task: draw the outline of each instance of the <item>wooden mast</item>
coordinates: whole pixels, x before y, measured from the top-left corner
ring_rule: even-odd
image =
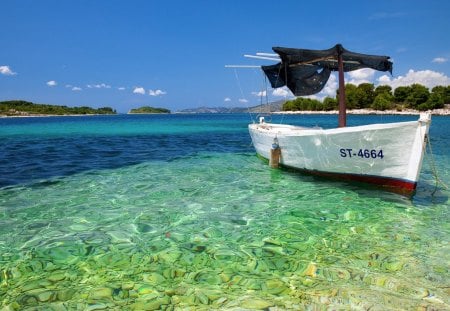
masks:
[[[338,52],[338,68],[339,90],[339,116],[338,127],[346,127],[346,112],[345,91],[344,69],[343,67],[342,48],[343,47],[339,45],[337,46]]]

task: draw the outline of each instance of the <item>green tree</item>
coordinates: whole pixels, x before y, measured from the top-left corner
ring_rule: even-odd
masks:
[[[417,109],[421,111],[436,109],[444,108],[445,104],[444,100],[444,96],[440,93],[438,92],[435,92],[431,93],[426,102],[419,105],[418,105]]]
[[[380,92],[375,98],[371,106],[372,109],[379,110],[383,110],[381,111],[392,109],[394,105],[393,106],[393,102],[394,96],[390,93],[384,92]]]
[[[359,96],[359,100],[358,104],[359,108],[367,108],[371,106],[374,100],[375,96],[374,89],[374,85],[371,83],[363,83],[357,86]]]
[[[282,111],[297,111],[296,105],[295,104],[293,100],[289,100],[285,102],[282,107]]]
[[[410,86],[401,86],[394,89],[394,99],[397,104],[405,104],[407,98],[411,92],[412,90]]]
[[[359,108],[359,100],[361,96],[359,93],[357,86],[356,86],[352,84],[346,84],[345,87],[345,95],[346,105],[347,109],[355,109]],[[339,92],[337,92],[337,96],[339,96]],[[338,102],[339,101],[339,97],[337,97]]]
[[[430,94],[428,88],[420,84],[412,84],[411,86],[411,90],[410,94],[406,97],[407,106],[411,108],[415,109],[420,105],[426,102],[427,101]]]
[[[382,93],[387,93],[392,95],[392,87],[388,85],[380,85],[376,87],[374,91],[374,97],[375,97]]]
[[[441,95],[443,99],[444,103],[444,105],[446,104],[450,104],[450,85],[448,86],[435,86],[431,91],[431,96],[433,93],[437,93]]]
[[[324,109],[323,110],[327,111],[336,110],[338,107],[338,102],[335,98],[327,97],[323,100],[323,105]]]

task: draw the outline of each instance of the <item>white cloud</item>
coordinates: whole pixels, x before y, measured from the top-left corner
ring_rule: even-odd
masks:
[[[13,72],[10,68],[9,66],[0,66],[0,74],[7,75],[15,75],[18,73]]]
[[[239,102],[242,103],[248,103],[248,100],[244,99],[239,99]]]
[[[347,73],[349,78],[351,79],[345,83],[352,83],[350,84],[358,85],[364,83],[371,83],[375,74],[375,70],[368,68],[365,68],[353,71]]]
[[[79,87],[74,86],[76,87],[72,87],[72,89],[70,90],[75,91],[80,91],[83,89]]]
[[[432,62],[435,63],[444,63],[448,61],[448,59],[441,57],[437,57],[433,59]]]
[[[126,89],[125,87],[118,87],[117,89],[120,91],[122,91]]]
[[[289,90],[285,87],[281,87],[273,90],[272,94],[273,96],[282,97],[287,97],[291,94]]]
[[[400,86],[408,86],[417,83],[425,86],[429,88],[440,85],[450,85],[450,78],[442,73],[437,72],[429,70],[417,71],[410,69],[405,76],[399,76],[395,78],[392,78],[387,75],[381,76],[378,80],[380,84],[386,85],[390,85],[394,89]]]
[[[72,88],[73,86],[69,84],[65,85],[66,88]]]
[[[152,96],[158,96],[167,94],[166,92],[158,89],[159,90],[149,90],[149,95]]]
[[[252,92],[251,94],[258,97],[265,97],[266,95],[266,91],[260,91],[258,92]]]
[[[51,87],[53,87],[57,85],[57,82],[53,80],[51,80],[46,83],[46,84]]]
[[[133,93],[145,95],[145,89],[142,87],[135,87],[133,91]]]
[[[229,102],[232,100],[228,97],[227,96],[224,100],[224,102]]]
[[[320,93],[321,95],[322,93],[323,97],[335,97],[336,93],[336,91],[338,88],[338,82],[335,74],[331,74],[329,79],[325,86]]]
[[[104,83],[100,83],[102,84],[88,84],[87,87],[90,88],[99,88],[97,89],[103,88],[110,89],[111,87],[111,86]]]

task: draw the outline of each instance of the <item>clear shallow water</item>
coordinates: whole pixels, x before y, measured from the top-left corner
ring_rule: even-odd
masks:
[[[374,189],[338,182],[332,182],[283,170],[273,170],[256,157],[247,132],[248,115],[181,115],[151,116],[124,116],[0,119],[0,305],[6,309],[55,310],[116,309],[120,310],[185,309],[326,309],[370,309],[374,310],[449,309],[449,190],[440,186],[436,192],[430,156],[425,159],[417,194],[411,199]],[[440,179],[450,185],[449,117],[434,117],[431,130],[433,157]],[[276,116],[286,122],[333,127],[336,122],[336,116]],[[417,117],[349,116],[349,124],[411,120]]]

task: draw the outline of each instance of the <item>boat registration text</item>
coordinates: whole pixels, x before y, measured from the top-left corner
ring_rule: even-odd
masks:
[[[379,159],[384,159],[383,150],[378,150],[374,149],[368,150],[370,149],[361,149],[357,150],[349,148],[342,148],[338,151],[340,151],[340,156],[344,158],[347,157],[351,158],[352,157],[357,157],[369,159],[370,158],[374,159],[378,158]]]

